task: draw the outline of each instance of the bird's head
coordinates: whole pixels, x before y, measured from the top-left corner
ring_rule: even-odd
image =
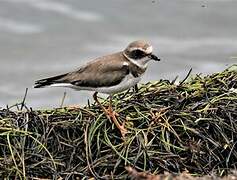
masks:
[[[157,56],[152,53],[153,49],[153,48],[150,44],[145,41],[141,40],[137,40],[139,41],[135,41],[129,44],[125,50],[123,52],[124,56],[133,63],[136,64],[141,67],[146,67],[148,62],[151,60],[160,61],[160,60]]]

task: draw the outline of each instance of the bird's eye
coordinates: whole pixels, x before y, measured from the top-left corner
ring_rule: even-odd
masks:
[[[132,52],[131,50],[130,57],[130,58],[135,59],[140,59],[148,55],[143,52],[144,51],[138,50],[133,50]]]

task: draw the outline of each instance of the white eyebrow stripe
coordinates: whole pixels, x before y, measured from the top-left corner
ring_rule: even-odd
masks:
[[[130,51],[139,50],[140,50],[148,54],[152,53],[153,49],[152,45],[151,47],[150,45],[146,50],[142,48],[134,47],[129,49]]]
[[[129,49],[130,51],[139,50],[144,51],[144,49],[142,48],[134,47]]]

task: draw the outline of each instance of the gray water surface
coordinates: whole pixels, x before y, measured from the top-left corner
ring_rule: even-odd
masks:
[[[64,92],[67,92],[65,105],[84,104],[91,98],[91,92],[77,92],[69,89],[59,88],[32,89],[35,80],[71,71],[93,58],[122,50],[132,41],[139,39],[145,39],[151,42],[154,48],[154,52],[163,60],[159,62],[151,62],[142,82],[158,80],[162,78],[172,79],[178,75],[181,79],[193,67],[193,74],[198,73],[207,74],[220,71],[232,64],[237,62],[237,40],[237,0],[208,0],[202,1],[194,0],[96,0],[0,0],[0,106],[12,105],[22,100],[26,88],[28,87],[27,105],[35,108],[58,107]]]

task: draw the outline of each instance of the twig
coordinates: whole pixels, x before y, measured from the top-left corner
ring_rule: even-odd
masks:
[[[171,84],[174,84],[178,78],[180,76],[176,76],[171,82]]]
[[[25,105],[25,101],[27,96],[28,90],[28,88],[26,88],[25,92],[24,97],[21,103],[21,107],[20,110],[22,110]]]
[[[192,71],[192,68],[191,68],[186,76],[179,84],[179,86],[183,84],[190,75]]]
[[[62,108],[66,97],[66,91],[65,91],[62,98],[60,106],[60,108]]]
[[[100,177],[95,173],[90,164],[89,151],[88,140],[88,136],[89,122],[86,126],[85,130],[84,131],[84,140],[86,152],[86,159],[88,167],[93,176],[97,178],[98,179],[100,179]]]

